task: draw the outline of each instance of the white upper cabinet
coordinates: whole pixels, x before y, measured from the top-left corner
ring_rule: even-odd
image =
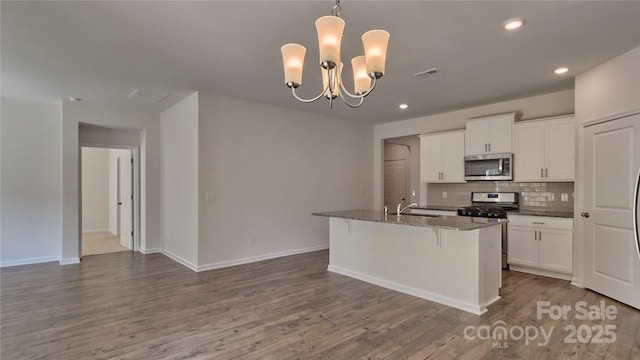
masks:
[[[508,114],[499,115],[483,118],[470,120],[466,124],[466,132],[465,155],[475,155],[493,153],[512,153],[512,129],[517,113],[510,113]]]
[[[464,177],[464,154],[465,134],[464,130],[444,133],[420,135],[421,163],[421,182],[440,183],[460,183],[465,182]]]
[[[514,181],[524,182],[529,181],[573,181],[575,169],[575,146],[574,120],[573,116],[558,117],[515,123],[514,128]]]

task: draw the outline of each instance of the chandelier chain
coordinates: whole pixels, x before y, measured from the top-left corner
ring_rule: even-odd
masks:
[[[335,4],[332,8],[332,15],[338,17],[340,16],[341,10],[340,0],[336,0],[335,3]]]

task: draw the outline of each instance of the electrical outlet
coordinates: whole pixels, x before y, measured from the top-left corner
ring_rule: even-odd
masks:
[[[562,193],[561,196],[561,201],[563,202],[567,202],[569,201],[568,194],[569,193]]]
[[[447,199],[448,195],[449,194],[445,191],[443,192],[442,193],[442,197],[443,199]]]

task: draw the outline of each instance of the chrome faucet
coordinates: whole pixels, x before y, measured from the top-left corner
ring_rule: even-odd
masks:
[[[401,215],[402,212],[408,208],[417,207],[418,205],[417,203],[413,203],[403,208],[402,207],[402,203],[399,203],[397,206],[397,211],[396,213],[398,216]]]

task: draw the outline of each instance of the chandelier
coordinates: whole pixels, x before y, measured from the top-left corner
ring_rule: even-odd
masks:
[[[341,43],[345,22],[339,17],[341,9],[340,0],[336,0],[331,15],[320,17],[316,22],[319,47],[319,60],[323,83],[323,91],[315,97],[310,99],[304,99],[298,96],[296,89],[302,85],[302,74],[306,48],[300,44],[290,43],[281,47],[284,69],[285,84],[290,88],[294,97],[298,100],[305,103],[313,102],[323,97],[329,100],[330,109],[334,106],[332,101],[339,97],[347,105],[355,109],[363,103],[364,99],[375,87],[376,81],[384,75],[387,47],[390,34],[383,30],[372,30],[362,34],[362,39],[365,55],[357,56],[351,60],[353,73],[354,93],[349,92],[345,87],[342,78],[343,63],[341,61]]]

